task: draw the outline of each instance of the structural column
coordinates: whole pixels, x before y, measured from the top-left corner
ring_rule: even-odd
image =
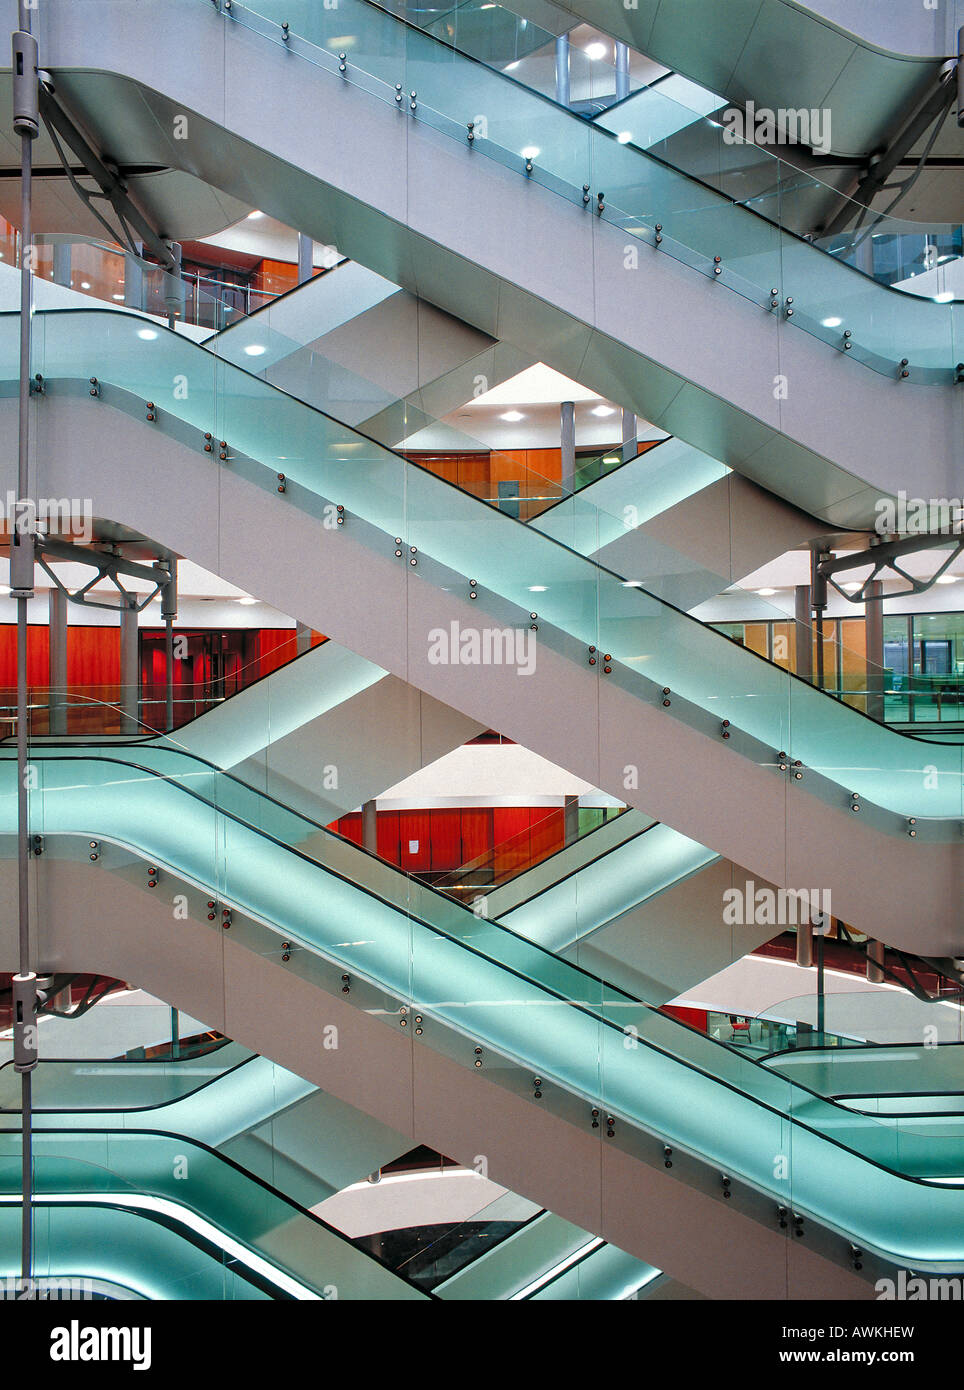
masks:
[[[48,679],[49,732],[53,735],[67,734],[67,635],[68,619],[67,614],[68,602],[66,594],[56,585],[49,590],[49,654]]]
[[[629,96],[630,86],[630,52],[627,44],[617,41],[615,45],[615,92],[617,102]]]
[[[799,924],[796,929],[796,965],[803,968],[812,968],[814,961],[813,943],[814,939],[814,932],[812,923],[808,920]]]
[[[126,307],[138,310],[145,310],[143,270],[139,260],[131,255],[124,255],[124,303]],[[134,247],[138,257],[143,256],[143,243],[135,240]]]
[[[874,718],[882,721],[884,712],[884,682],[883,609],[883,583],[876,579],[867,587],[867,601],[865,605],[867,713]]]
[[[71,256],[72,248],[70,242],[54,242],[53,247],[53,279],[59,285],[70,288],[71,284]]]
[[[561,481],[563,496],[569,495],[573,492],[575,483],[575,423],[573,402],[562,402],[560,408]]]
[[[167,732],[172,731],[174,726],[174,692],[175,676],[174,623],[177,617],[177,558],[170,557],[160,567],[166,569],[170,576],[170,582],[162,589],[161,601],[162,613],[165,623],[165,706],[164,727]]]
[[[638,451],[637,434],[637,418],[634,412],[623,408],[621,419],[621,457],[623,462],[627,462],[635,457]]]
[[[811,590],[809,585],[796,585],[795,590],[795,674],[808,681],[812,680],[813,650],[811,620],[812,616],[811,601]]]
[[[868,982],[875,984],[881,984],[885,982],[884,964],[885,958],[885,947],[882,942],[874,940],[868,940],[866,950],[866,977]]]
[[[566,795],[564,801],[564,843],[567,847],[577,841],[579,837],[579,797],[575,795]]]
[[[362,848],[373,854],[377,853],[377,809],[375,799],[364,802],[361,809],[362,821]]]
[[[297,260],[298,285],[303,284],[312,278],[313,272],[313,258],[314,244],[311,238],[302,233],[298,233]]]
[[[121,709],[123,713],[122,733],[136,733],[139,729],[139,669],[138,636],[138,612],[133,606],[124,606],[120,611]]]
[[[556,37],[555,46],[555,94],[557,102],[568,107],[570,103],[570,46],[568,34]]]

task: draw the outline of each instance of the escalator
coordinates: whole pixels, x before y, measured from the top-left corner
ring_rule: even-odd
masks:
[[[485,1297],[552,1296],[623,1298],[651,1281],[657,1272],[545,1211],[520,1221],[512,1201],[483,1205],[471,1221],[416,1231],[418,1254],[393,1263],[398,1287],[374,1277],[365,1243],[354,1238],[360,1257],[353,1263],[342,1247],[330,1241],[308,1253],[304,1240],[314,1215],[332,1227],[329,1199],[359,1176],[390,1166],[397,1183],[395,1156],[406,1149],[404,1137],[230,1041],[194,1057],[187,1046],[181,1055],[143,1061],[102,1056],[118,1007],[95,1029],[76,1022],[61,1029],[60,1046],[84,1057],[59,1061],[48,1049],[33,1076],[33,1120],[42,1177],[59,1176],[60,1192],[43,1191],[39,1207],[44,1246],[44,1280],[63,1278],[74,1250],[82,1279],[120,1286],[121,1271],[126,1268],[128,1294],[174,1297],[306,1297],[320,1286],[324,1297],[413,1297],[412,1287],[430,1293],[441,1287],[433,1269],[442,1264],[442,1297],[464,1297],[467,1282],[482,1296],[472,1271],[480,1247],[489,1263],[509,1235],[513,1252],[495,1256],[501,1272],[497,1288],[489,1269],[485,1279]],[[82,1241],[101,1217],[112,1226],[139,1226],[145,1245],[92,1258]],[[9,1061],[0,1067],[0,1144],[15,1155],[14,1129],[20,1103],[20,1080]],[[193,1157],[199,1155],[219,1185],[219,1202],[211,1204],[210,1183],[191,1186]],[[125,1165],[125,1136],[134,1131],[143,1162],[135,1180]],[[6,1254],[17,1247],[5,1237],[6,1214],[0,1211],[0,1273],[8,1275]],[[119,1009],[152,1025],[154,1015],[170,1011],[122,1004]],[[569,1256],[577,1257],[579,1279],[574,1291]],[[302,1281],[291,1268],[292,1251],[298,1268],[311,1276]],[[333,1250],[343,1283],[334,1286]],[[170,1186],[168,1167],[181,1185]],[[171,1246],[160,1259],[158,1245]]]
[[[825,1296],[832,1287],[858,1296],[863,1280],[893,1261],[938,1270],[964,1265],[964,1229],[954,1182],[964,1164],[963,1143],[953,1127],[937,1150],[925,1124],[855,1113],[647,1007],[496,924],[489,923],[234,781],[180,755],[141,752],[141,764],[77,747],[37,758],[40,781],[32,825],[44,834],[38,866],[43,913],[38,952],[45,968],[70,969],[74,954],[96,969],[139,980],[336,1095],[350,1087],[353,1104],[457,1157],[485,1152],[492,1177],[606,1239],[618,1228],[621,1247],[698,1288],[705,1285],[736,1218],[755,1279],[774,1279],[774,1259],[796,1289],[819,1274]],[[701,1229],[700,1240],[673,1255],[660,1235],[670,1220]],[[808,1242],[788,1244],[775,1217],[790,1210],[807,1225]],[[5,759],[4,817],[10,849],[15,803],[12,761]],[[340,1029],[339,1048],[327,1052],[319,1046],[323,1025]],[[190,921],[170,912],[177,893],[190,905]],[[587,1190],[571,1179],[602,1164]],[[180,967],[187,944],[198,967],[187,976]],[[205,915],[204,894],[214,892],[217,909]],[[846,1267],[860,1250],[860,1276]],[[283,1009],[290,1025],[279,1031],[277,1009]],[[58,905],[65,891],[72,905],[68,915]],[[146,887],[145,862],[158,885]],[[783,1155],[777,1179],[771,1155]]]
[[[961,341],[960,305],[931,303],[890,290],[646,155],[373,7],[357,4],[331,13],[317,7],[234,4],[226,16],[198,0],[182,0],[173,7],[204,67],[179,62],[158,91],[156,24],[167,22],[154,9],[130,4],[119,25],[117,7],[92,0],[83,23],[55,0],[40,18],[41,49],[63,97],[102,140],[163,164],[190,163],[193,173],[230,189],[461,319],[538,357],[836,526],[872,524],[877,498],[895,494],[906,479],[906,458],[921,460],[915,486],[935,496],[947,495],[948,461],[958,456],[960,395],[953,388]],[[179,142],[164,134],[175,112],[191,112],[193,139]],[[285,92],[285,104],[251,101],[249,75],[254,67],[263,92]],[[353,39],[343,75],[327,24]],[[554,256],[517,259],[517,247],[552,240]],[[468,122],[487,116],[487,136],[468,142]],[[114,73],[103,41],[124,34]],[[863,429],[850,429],[854,392],[861,394]],[[777,390],[779,379],[807,381],[807,392]],[[212,81],[212,53],[223,55],[224,73]],[[723,341],[742,343],[739,355],[720,353]],[[330,138],[313,138],[320,111]],[[292,24],[287,43],[281,37],[282,16]]]
[[[887,3],[857,7],[845,0],[817,0],[807,5],[788,0],[727,4],[725,8],[704,0],[683,0],[672,5],[646,0],[632,7],[611,7],[599,0],[556,0],[553,11],[588,22],[737,103],[753,96],[761,108],[826,108],[832,115],[833,153],[860,159],[876,153],[902,121],[926,95],[947,56],[953,52],[957,29],[964,19],[959,7],[895,6]],[[441,23],[455,26],[475,20],[477,33],[485,33],[477,3],[452,7]],[[544,25],[546,21],[539,6],[513,0],[513,7]],[[564,32],[557,19],[555,32]]]
[[[352,261],[341,264],[204,341],[206,347],[220,357],[255,371],[280,388],[328,411],[389,445],[463,404],[470,397],[481,374],[490,389],[532,364],[528,355],[414,299],[409,293]]]
[[[927,956],[958,956],[957,885],[961,868],[962,747],[899,735],[724,638],[625,578],[577,554],[593,524],[603,534],[612,521],[578,496],[567,545],[491,507],[242,371],[167,333],[145,344],[125,315],[92,313],[37,315],[37,366],[45,390],[36,400],[39,496],[70,497],[77,450],[88,460],[85,483],[94,515],[122,520],[289,613],[448,707],[529,747],[772,884],[809,888],[816,864],[836,915],[867,934]],[[12,441],[17,324],[0,318],[0,432]],[[147,457],[169,482],[158,494],[147,490],[131,458]],[[189,399],[145,406],[174,378],[191,381]],[[224,459],[213,457],[211,425],[225,438]],[[900,904],[913,883],[914,915]],[[342,506],[345,525],[325,524]]]
[[[326,1224],[204,1145],[182,1135],[132,1130],[86,1132],[74,1127],[64,1131],[45,1129],[35,1136],[36,1243],[34,1268],[38,1277],[68,1278],[76,1268],[82,1277],[108,1281],[150,1298],[222,1299],[260,1297],[307,1299],[420,1300],[427,1295],[399,1278]],[[19,1127],[0,1130],[0,1242],[11,1275],[17,1243],[10,1228],[19,1217],[21,1171]]]
[[[870,1121],[717,1050],[614,989],[504,932],[350,857],[288,811],[203,769],[184,778],[144,751],[146,773],[134,779],[104,752],[85,752],[73,769],[45,749],[35,832],[44,838],[36,870],[45,894],[44,960],[65,965],[72,953],[169,994],[193,993],[189,1006],[232,1016],[237,1036],[260,1041],[283,1007],[296,1009],[296,1035],[275,1042],[315,1077],[327,1070],[408,1125],[414,1117],[443,1151],[473,1156],[502,1115],[495,1165],[524,1188],[563,1192],[562,1164],[532,1174],[532,1143],[601,1177],[564,1201],[584,1229],[628,1234],[628,1244],[686,1280],[690,1254],[667,1250],[669,1220],[699,1227],[710,1278],[733,1245],[731,1212],[755,1234],[747,1249],[761,1287],[780,1269],[785,1287],[863,1289],[850,1247],[921,1267],[960,1268],[964,1251],[945,1179],[959,1175],[953,1145],[933,1172],[914,1128]],[[739,650],[621,577],[584,559],[571,527],[569,546],[518,525],[225,363],[212,370],[184,343],[169,361],[146,357],[122,322],[98,335],[77,315],[63,332],[53,315],[44,318],[37,363],[46,391],[37,404],[42,481],[52,497],[70,485],[70,443],[90,456],[95,511],[137,513],[181,552],[289,600],[283,605],[432,694],[624,794],[628,749],[647,747],[638,800],[708,844],[785,884],[817,862],[842,915],[888,939],[902,931],[937,954],[954,954],[961,785],[960,750],[897,737]],[[539,661],[524,682],[504,663],[432,662],[427,634],[480,616],[539,637]],[[318,1029],[337,1012],[372,1072],[361,1080],[318,1052]],[[189,404],[142,414],[171,367],[191,384]],[[148,864],[157,863],[165,889],[184,889],[194,921],[171,921],[170,901],[144,887]],[[172,497],[139,497],[132,456],[165,470]],[[779,1210],[803,1213],[812,1242],[795,1242],[773,1218]],[[913,882],[923,921],[906,922],[893,889]],[[737,826],[725,810],[736,767],[748,808]],[[231,916],[228,932],[204,925],[207,894]],[[230,441],[221,468],[204,454],[203,433]],[[344,530],[323,535],[324,507],[346,507]],[[771,1157],[792,1148],[792,1178],[775,1179]],[[65,902],[73,902],[77,939],[61,939]],[[382,1095],[393,1062],[400,1067],[398,1095]],[[181,979],[185,949],[200,956],[191,980]],[[643,1184],[654,1199],[643,1211],[631,1207]],[[887,878],[869,872],[886,845]],[[103,894],[102,873],[116,870],[112,894]],[[644,1054],[645,1086],[631,1067]],[[833,1154],[834,1185],[821,1182]],[[301,858],[307,844],[324,862]]]

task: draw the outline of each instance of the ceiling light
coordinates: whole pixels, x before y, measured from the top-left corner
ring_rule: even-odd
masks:
[[[247,215],[247,220],[255,220],[260,219],[264,216],[263,212],[258,210],[254,210]]]
[[[125,299],[123,294],[116,293],[112,295],[113,300],[118,301],[122,301]]]
[[[250,344],[244,348],[245,354],[253,357],[257,357],[265,354],[267,349],[264,345],[256,344]]]
[[[157,339],[158,335],[156,330],[147,328],[138,330],[137,336],[141,339],[147,341]]]
[[[777,592],[775,588],[765,587],[757,590],[757,595],[767,597],[774,595]]]
[[[942,303],[948,303],[953,301],[955,297],[953,292],[949,291],[943,291],[933,296],[935,302]]]
[[[621,586],[623,587],[640,588],[644,587],[643,581],[622,581]]]
[[[523,420],[525,415],[515,410],[511,410],[504,413],[500,416],[501,419],[508,422],[517,422]]]
[[[84,290],[88,290],[92,287],[89,281],[83,281],[81,284],[81,288]]]
[[[945,574],[938,577],[936,581],[939,584],[952,584],[957,582],[958,577],[950,574]]]
[[[239,598],[238,602],[242,605],[248,606],[253,605],[257,602],[256,598],[246,595]]]
[[[842,322],[841,318],[832,316],[821,321],[824,327],[832,328],[840,326]]]
[[[615,408],[605,405],[599,405],[591,409],[590,413],[595,416],[600,417],[606,417],[615,414]]]
[[[516,70],[520,66],[521,60],[516,60],[509,64],[508,64],[504,70],[504,72],[510,72]]]
[[[540,147],[528,146],[521,150],[522,157],[531,160],[536,158],[540,153]]]
[[[621,144],[628,144],[632,138],[632,132],[627,131],[623,131],[616,134],[617,142]]]
[[[529,592],[537,593],[538,592],[545,592],[548,586],[536,585],[534,586],[529,586]]]
[[[592,42],[585,47],[585,54],[592,60],[599,60],[605,57],[607,52],[607,45],[600,42]]]

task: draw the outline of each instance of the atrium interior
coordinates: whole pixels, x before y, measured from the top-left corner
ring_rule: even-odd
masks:
[[[0,0],[13,52],[0,74],[0,1276],[3,1295],[127,1301],[868,1301],[903,1276],[964,1280],[964,9],[961,0],[636,0],[448,0]]]

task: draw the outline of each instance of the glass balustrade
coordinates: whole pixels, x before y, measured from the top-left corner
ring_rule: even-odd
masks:
[[[887,810],[892,833],[906,834],[906,818],[914,817],[928,834],[953,835],[962,812],[962,748],[953,744],[900,736],[712,631],[632,577],[624,577],[584,557],[600,547],[591,543],[626,525],[582,494],[566,503],[568,511],[548,536],[461,491],[336,421],[171,333],[145,344],[137,336],[136,322],[117,314],[67,311],[35,316],[35,365],[50,392],[77,392],[91,410],[103,409],[106,401],[90,398],[89,378],[95,377],[115,407],[137,416],[148,399],[156,404],[154,426],[205,453],[205,436],[226,441],[227,467],[271,492],[274,505],[299,507],[323,519],[341,507],[353,523],[352,538],[386,560],[414,561],[426,584],[482,597],[478,611],[497,632],[516,632],[515,646],[545,648],[577,666],[598,665],[617,687],[649,703],[669,688],[678,717],[742,733],[741,755],[778,767],[781,751],[811,771],[810,788],[834,804],[871,803]],[[0,317],[0,371],[9,382],[15,379],[17,317]],[[169,384],[189,374],[189,399],[179,400]]]
[[[168,272],[162,266],[108,241],[74,234],[39,233],[33,238],[35,279],[179,327],[202,330],[196,337],[203,338],[236,324],[269,305],[296,286],[295,271],[290,275],[262,270],[252,283],[236,283],[199,269]],[[12,225],[0,219],[0,261],[19,270],[22,250],[20,234]]]
[[[739,200],[729,193],[735,146],[724,143],[724,128],[703,118],[721,173],[712,179],[713,158],[701,152],[702,179],[691,177],[663,158],[665,140],[645,150],[560,105],[363,0],[348,0],[332,13],[305,1],[260,0],[256,7],[233,4],[228,22],[240,24],[387,103],[409,107],[413,119],[498,162],[616,226],[643,246],[675,258],[884,375],[896,376],[903,361],[915,382],[953,383],[964,355],[964,302],[939,302],[895,291],[873,279],[873,242],[876,237],[900,263],[912,260],[920,244],[953,245],[957,227],[918,227],[887,217],[868,220],[865,209],[846,208],[846,200],[796,167],[753,144],[747,147],[758,168]],[[845,210],[830,221],[854,224],[851,230],[819,237],[809,208],[828,199]]]
[[[314,1216],[207,1147],[182,1135],[123,1131],[92,1133],[46,1130],[34,1135],[34,1180],[37,1205],[35,1273],[54,1277],[75,1272],[77,1259],[85,1275],[140,1288],[155,1297],[201,1297],[197,1287],[222,1282],[222,1290],[205,1296],[226,1297],[225,1290],[249,1285],[269,1298],[416,1299],[426,1296]],[[0,1209],[6,1215],[20,1191],[20,1134],[5,1128],[0,1131]],[[110,1229],[117,1211],[138,1215],[119,1244],[91,1238],[96,1225],[80,1215],[90,1207]],[[152,1228],[160,1222],[176,1234],[178,1257],[152,1269],[150,1261],[156,1243]],[[2,1241],[0,1257],[9,1263],[17,1245]],[[80,1250],[73,1233],[87,1228]]]
[[[922,224],[869,209],[805,167],[807,139],[819,151],[830,134],[820,123],[792,124],[788,135],[775,128],[767,138],[787,144],[803,136],[799,167],[744,133],[745,119],[723,121],[723,111],[738,112],[724,98],[674,73],[661,72],[645,84],[628,70],[617,72],[610,42],[597,43],[592,51],[567,43],[559,87],[553,34],[501,4],[471,3],[439,14],[391,0],[381,7],[451,47],[612,132],[619,143],[647,151],[675,169],[725,194],[736,204],[781,225],[882,284],[900,283],[912,294],[919,291],[906,282],[923,274],[920,293],[948,301],[955,297],[944,290],[941,268],[962,256],[961,224]],[[251,8],[269,16],[262,4]]]
[[[904,1259],[959,1260],[964,1223],[945,1180],[959,1175],[964,1157],[956,1141],[936,1148],[916,1118],[881,1119],[841,1106],[663,1015],[492,922],[486,922],[216,770],[163,749],[138,749],[139,763],[79,748],[73,756],[37,757],[41,788],[33,797],[33,826],[53,846],[76,844],[84,858],[92,825],[104,840],[160,862],[166,874],[218,885],[219,896],[284,933],[298,944],[294,965],[316,953],[428,1015],[439,1047],[438,1029],[496,1050],[488,1078],[510,1082],[512,1067],[519,1064],[562,1088],[730,1169],[764,1192],[788,1196],[824,1220]],[[9,837],[15,823],[14,762],[3,759],[2,827]],[[787,1189],[773,1180],[772,1153],[792,1155]],[[346,941],[344,922],[364,922],[364,931]],[[259,948],[277,961],[280,945]],[[397,1010],[386,1010],[385,1023],[398,1019]],[[306,916],[305,903],[320,904]]]

